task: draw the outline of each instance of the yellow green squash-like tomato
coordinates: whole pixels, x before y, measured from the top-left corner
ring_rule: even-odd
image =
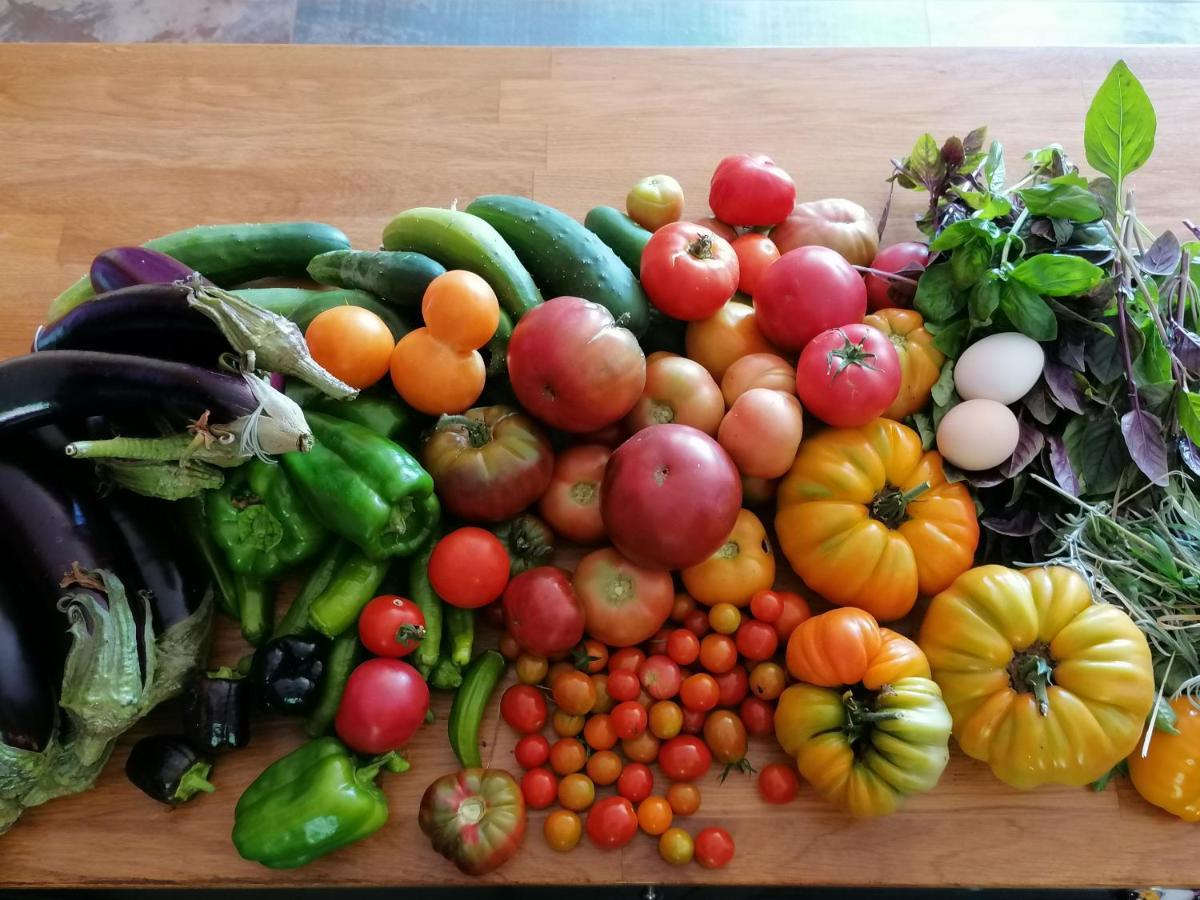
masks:
[[[1138,743],[1128,760],[1130,778],[1136,790],[1147,801],[1188,822],[1200,821],[1200,710],[1194,705],[1189,697],[1181,696],[1170,702],[1175,715],[1176,735],[1157,730],[1152,736],[1145,756],[1142,755],[1142,741]]]

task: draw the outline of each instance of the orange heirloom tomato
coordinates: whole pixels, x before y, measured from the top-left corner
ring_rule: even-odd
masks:
[[[1134,750],[1155,697],[1154,674],[1146,638],[1127,614],[1111,604],[1095,603],[1086,580],[1073,568],[1053,567],[1017,570],[991,564],[969,570],[932,600],[921,627],[920,642],[952,716],[954,735],[965,754],[988,763],[999,780],[1023,790],[1047,783],[1081,786],[1099,778]]]
[[[979,528],[973,500],[964,484],[946,482],[939,453],[923,450],[916,431],[891,419],[881,418],[858,428],[826,430],[802,442],[794,464],[780,486],[775,524],[779,544],[794,570],[810,588],[838,606],[858,606],[884,622],[898,618],[910,611],[919,593],[929,596],[943,590],[972,565],[979,538]]]
[[[923,327],[924,321],[920,313],[910,309],[886,308],[866,316],[863,322],[884,334],[895,347],[900,364],[901,384],[896,398],[883,414],[887,418],[900,420],[924,408],[930,400],[932,389],[938,378],[945,358],[934,345],[934,337]]]
[[[1138,744],[1128,759],[1130,779],[1138,793],[1149,802],[1188,822],[1200,821],[1200,710],[1195,707],[1188,696],[1179,696],[1170,703],[1176,718],[1175,725],[1178,735],[1157,731],[1151,736],[1147,755],[1142,755],[1142,740]]]
[[[803,435],[803,411],[799,400],[791,394],[765,388],[753,388],[738,396],[721,422],[718,431],[718,441],[734,462],[741,475],[769,479],[775,479],[785,474],[793,464]]]
[[[747,606],[751,596],[759,590],[769,588],[773,583],[776,569],[773,551],[762,522],[750,510],[740,509],[733,530],[719,549],[705,561],[682,571],[682,579],[689,594],[700,603],[711,606],[720,603],[729,603],[739,607]]]
[[[731,299],[711,317],[688,323],[685,335],[685,345],[688,357],[699,363],[707,369],[715,381],[720,382],[725,372],[734,361],[752,353],[779,353],[778,349],[768,342],[757,326],[753,306]]]
[[[903,677],[930,677],[930,669],[924,655],[915,643],[889,629],[881,628],[870,614],[860,609],[849,607],[829,611],[806,620],[796,627],[787,644],[787,666],[792,675],[800,681],[819,686],[832,687],[862,683],[868,690],[878,690],[884,685]]]
[[[796,369],[785,359],[772,353],[752,353],[733,362],[726,370],[721,381],[721,389],[726,406],[731,406],[746,391],[756,388],[764,388],[782,391],[794,396],[796,392]]]
[[[482,393],[486,379],[486,369],[482,358],[476,349],[461,353],[435,338],[427,328],[418,328],[404,336],[395,346],[390,359],[391,377],[396,390],[408,404],[419,411],[432,415],[463,412],[472,406]]]

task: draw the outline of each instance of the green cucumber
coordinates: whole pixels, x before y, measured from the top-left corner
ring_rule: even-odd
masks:
[[[581,297],[606,307],[620,324],[639,336],[647,329],[649,304],[638,280],[617,254],[596,235],[561,211],[526,198],[503,195],[489,195],[478,198],[467,207],[467,212],[488,222],[508,243],[542,290],[548,295]]]
[[[496,650],[487,650],[474,659],[465,671],[462,682],[452,702],[447,729],[450,745],[463,768],[480,768],[483,764],[479,741],[480,728],[490,699],[495,691],[504,672],[506,663],[504,657]]]
[[[329,251],[349,248],[349,240],[343,232],[327,224],[312,222],[281,222],[198,226],[147,241],[144,246],[164,253],[197,271],[221,287],[230,287],[259,278],[285,276],[304,276],[309,262],[313,257]],[[50,303],[47,321],[53,321],[95,295],[88,276],[84,276]]]
[[[466,269],[484,278],[495,292],[502,307],[515,319],[541,303],[542,297],[533,279],[503,237],[488,223],[465,212],[440,208],[421,207],[408,210],[395,216],[383,231],[383,246],[385,250],[404,250],[424,254],[450,269]]]
[[[335,250],[315,256],[309,263],[307,269],[309,276],[319,283],[339,287],[365,290],[388,302],[414,310],[420,308],[424,293],[430,282],[447,270],[438,262],[420,253],[401,251],[375,251]]]
[[[369,293],[356,290],[311,290],[291,288],[245,289],[234,292],[239,296],[258,306],[280,314],[292,320],[303,332],[318,314],[336,306],[350,305],[366,309],[374,313],[382,319],[397,341],[412,329],[412,325],[403,318],[395,308],[381,302]]]
[[[640,275],[640,264],[643,251],[651,236],[651,232],[645,229],[624,213],[610,206],[597,206],[588,212],[584,220],[584,226],[599,237],[631,270],[636,275]]]

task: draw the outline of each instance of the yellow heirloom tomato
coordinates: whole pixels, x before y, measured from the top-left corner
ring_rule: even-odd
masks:
[[[1144,799],[1186,821],[1193,822],[1200,821],[1200,712],[1185,695],[1172,701],[1171,705],[1176,715],[1175,725],[1178,735],[1157,731],[1151,737],[1147,755],[1143,758],[1140,740],[1128,760],[1130,778],[1135,788]]]
[[[933,386],[937,382],[945,357],[934,345],[934,336],[925,329],[923,317],[915,309],[885,308],[866,316],[862,322],[882,332],[896,347],[901,371],[901,384],[896,398],[883,414],[887,418],[900,420],[922,409],[929,403]]]
[[[763,524],[755,514],[745,509],[741,509],[730,534],[720,548],[704,561],[681,571],[682,579],[687,590],[697,602],[710,606],[720,603],[729,603],[740,608],[746,606],[754,592],[772,587],[776,570],[774,554]]]
[[[997,777],[1016,788],[1031,788],[1048,782],[1079,786],[1096,780],[1133,750],[1154,700],[1154,678],[1147,640],[1127,614],[1110,604],[1095,604],[1085,579],[1075,569],[1056,567],[1017,570],[991,565],[971,569],[933,599],[922,625],[919,641],[954,720],[954,735],[965,754],[988,763]]]

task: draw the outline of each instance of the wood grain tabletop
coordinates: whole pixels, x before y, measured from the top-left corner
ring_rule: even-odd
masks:
[[[525,193],[579,216],[596,203],[620,205],[629,184],[647,173],[673,173],[688,191],[688,214],[704,215],[708,176],[720,156],[749,149],[768,153],[796,177],[801,200],[846,195],[877,211],[885,200],[889,157],[903,155],[923,130],[942,137],[986,123],[1005,144],[1010,171],[1027,149],[1058,141],[1082,160],[1082,118],[1091,94],[1120,54],[1141,77],[1158,110],[1158,150],[1134,180],[1141,215],[1156,229],[1200,213],[1200,183],[1195,176],[1200,50],[686,50],[4,45],[0,55],[0,357],[24,352],[50,299],[83,271],[96,251],[200,223],[317,218],[342,227],[359,247],[374,247],[389,216],[409,206],[463,203],[484,192]],[[1064,787],[1015,792],[956,751],[940,785],[888,819],[861,822],[839,814],[806,790],[788,807],[767,807],[743,777],[704,783],[702,808],[685,826],[723,825],[737,840],[737,858],[723,871],[666,866],[644,834],[612,854],[584,846],[562,857],[547,848],[540,833],[544,813],[533,813],[522,852],[486,879],[498,883],[670,882],[847,885],[1101,886],[1200,885],[1195,829],[1149,806],[1122,780],[1102,793]],[[300,870],[276,873],[239,859],[229,842],[233,803],[258,771],[301,740],[296,723],[264,721],[247,750],[220,758],[213,774],[218,791],[174,811],[155,804],[128,785],[121,769],[133,736],[175,727],[170,706],[123,740],[95,790],[30,811],[0,842],[0,886],[288,886],[445,884],[468,880],[431,851],[416,822],[417,801],[428,782],[455,767],[440,723],[423,729],[411,745],[412,772],[384,778],[393,821],[368,841]],[[497,766],[511,767],[513,739],[490,710],[485,754]],[[894,207],[888,237],[908,238],[920,198],[905,194]],[[214,654],[228,660],[244,651],[229,627],[220,627]],[[751,748],[755,765],[783,758],[763,742]]]

